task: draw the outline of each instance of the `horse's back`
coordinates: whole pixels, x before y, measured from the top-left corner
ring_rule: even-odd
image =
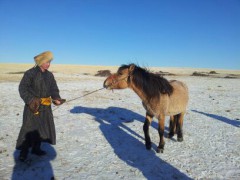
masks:
[[[173,92],[169,97],[169,104],[167,112],[167,115],[173,115],[181,113],[186,111],[187,106],[189,98],[188,88],[186,84],[180,81],[176,80],[172,80],[170,81],[169,81],[173,88]]]

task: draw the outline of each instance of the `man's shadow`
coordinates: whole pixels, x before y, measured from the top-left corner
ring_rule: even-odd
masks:
[[[206,116],[210,117],[223,122],[239,128],[240,128],[240,122],[239,120],[235,120],[229,119],[225,117],[213,114],[203,112],[195,110],[192,110],[192,112],[193,112],[205,115]]]
[[[52,146],[47,143],[42,143],[42,149],[48,153],[44,156],[40,157],[35,155],[32,155],[29,151],[28,159],[24,162],[22,162],[18,160],[20,150],[15,150],[13,154],[15,162],[15,166],[14,166],[11,180],[18,180],[22,179],[26,180],[35,179],[50,179],[48,180],[54,179],[54,173],[50,161],[56,158],[56,154],[57,155],[55,150]]]
[[[70,110],[71,113],[83,113],[88,114],[94,117],[99,124],[99,128],[102,132],[104,136],[113,149],[115,154],[123,161],[134,168],[138,169],[147,179],[192,179],[168,163],[162,160],[156,155],[155,151],[151,150],[147,151],[143,142],[144,140],[143,136],[140,135],[124,124],[126,123],[130,123],[136,120],[142,122],[144,122],[145,117],[142,116],[132,111],[126,109],[115,107],[110,107],[106,109],[98,108],[92,108],[77,106]]]

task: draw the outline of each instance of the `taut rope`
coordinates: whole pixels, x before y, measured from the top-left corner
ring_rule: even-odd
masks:
[[[81,98],[96,92],[101,90],[105,88],[104,87],[99,89],[98,89],[90,92],[81,96],[71,99],[66,101],[65,103],[69,103],[70,102]],[[52,110],[53,111],[54,111],[60,107],[59,105],[58,107]]]
[[[90,92],[81,96],[71,99],[65,102],[68,103],[75,100],[86,96],[101,90],[105,88],[104,87],[99,89],[98,89]]]

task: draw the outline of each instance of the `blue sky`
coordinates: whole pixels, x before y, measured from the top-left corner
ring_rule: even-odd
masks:
[[[190,67],[209,68],[232,69],[240,69],[240,0],[0,0],[0,62],[27,63],[33,63],[33,57],[38,54],[44,51],[49,50],[53,52],[55,57],[53,63],[58,64],[105,65],[119,65],[133,62],[143,66],[174,67]]]

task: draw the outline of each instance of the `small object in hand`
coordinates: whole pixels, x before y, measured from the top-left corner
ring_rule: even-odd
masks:
[[[62,104],[66,102],[66,99],[59,99],[61,98],[52,100],[53,104],[57,106]]]

